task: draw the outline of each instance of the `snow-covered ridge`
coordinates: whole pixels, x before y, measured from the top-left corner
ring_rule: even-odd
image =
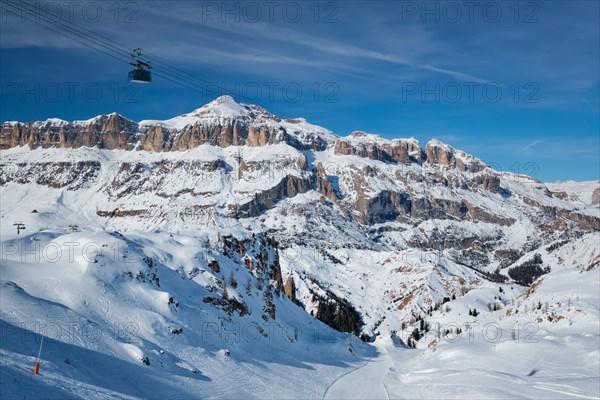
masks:
[[[74,148],[84,146],[112,149],[159,151],[177,151],[188,150],[204,143],[222,147],[237,145],[260,146],[279,143],[286,143],[300,150],[313,150],[320,151],[333,147],[340,141],[356,149],[340,150],[340,154],[352,154],[370,158],[393,160],[406,163],[414,162],[421,163],[426,157],[426,149],[421,149],[419,141],[414,138],[387,139],[375,134],[355,132],[343,138],[323,127],[309,123],[303,118],[283,119],[256,105],[239,103],[226,94],[188,113],[164,120],[152,120],[132,121],[117,113],[101,115],[85,120],[79,120],[70,122],[56,118],[30,123],[8,121],[3,124],[0,133],[0,150],[18,146]],[[455,155],[456,159],[472,162],[477,159],[438,141],[429,141],[428,146],[436,146]]]
[[[142,126],[160,125],[172,129],[180,130],[190,125],[203,124],[223,124],[228,121],[235,120],[243,121],[245,123],[261,122],[265,123],[268,121],[276,122],[280,119],[260,107],[238,103],[230,96],[224,95],[203,106],[188,113],[165,120],[143,120],[138,123]]]
[[[581,201],[585,203],[600,206],[600,180],[596,180],[594,181],[584,181],[580,182],[570,181],[559,181],[552,183],[546,183],[545,185],[552,191],[560,195],[561,192],[566,194],[575,200]]]
[[[393,138],[391,139],[385,138],[378,134],[373,133],[369,133],[362,131],[354,131],[349,135],[345,137],[341,137],[346,141],[358,144],[368,142],[376,143],[384,145],[389,145],[397,143],[409,142],[418,146],[419,142],[416,138],[412,137],[408,138]]]

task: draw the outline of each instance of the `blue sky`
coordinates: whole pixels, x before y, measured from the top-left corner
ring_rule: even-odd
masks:
[[[24,9],[3,5],[0,36],[1,120],[82,119],[115,111],[133,120],[169,118],[193,110],[223,93],[233,94],[239,101],[259,104],[284,118],[301,116],[342,136],[358,129],[391,138],[416,136],[423,143],[434,137],[475,155],[501,169],[530,173],[542,181],[600,179],[600,66],[599,1],[558,1],[432,2],[390,1],[380,2],[210,1],[30,2],[29,10],[51,21],[41,24],[27,19]],[[127,56],[124,49],[143,47],[144,55],[154,63],[152,84],[142,86],[127,84]],[[108,49],[91,40],[100,37]],[[84,32],[76,34],[71,22]]]

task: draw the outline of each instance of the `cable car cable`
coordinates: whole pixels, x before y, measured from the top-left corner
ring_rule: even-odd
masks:
[[[20,0],[16,0],[21,4],[24,12],[31,16],[42,20],[48,24],[57,25],[70,33],[61,32],[46,25],[44,25],[33,19],[30,21],[39,23],[40,25],[57,33],[61,34],[89,47],[89,43],[82,42],[79,37],[82,36],[93,42],[96,45],[117,53],[122,56],[126,54],[130,56],[130,51],[120,47],[119,43],[101,34],[94,32],[74,23],[64,20],[59,17],[50,19],[46,16],[34,12],[29,9],[30,4]],[[185,75],[209,84],[215,85],[215,83],[196,76],[186,71],[176,67],[172,67],[167,61],[163,61],[163,65],[158,65],[154,64],[152,68],[161,72],[156,75],[175,83],[207,95],[215,94],[206,90],[206,88],[190,80]],[[232,90],[222,89],[222,92],[232,94],[237,97],[245,98],[247,97]],[[118,58],[96,47],[91,47],[122,62],[130,63],[130,60],[126,61]],[[4,2],[4,4],[17,7],[13,2]],[[278,112],[281,117],[285,117],[284,113],[281,113],[272,107],[268,107]],[[170,74],[172,78],[179,79],[181,83],[166,76]],[[159,59],[163,57],[154,56]],[[78,35],[73,37],[71,34]]]
[[[88,37],[88,40],[90,40],[89,36],[81,32],[75,31],[69,27],[63,24],[59,24],[66,32],[55,29],[47,24],[57,24],[57,21],[50,21],[46,18],[38,15],[28,10],[24,10],[25,13],[31,17],[36,17],[46,23],[46,24],[30,19],[31,21],[36,23],[45,28],[53,31],[78,42],[88,47],[90,47],[107,55],[117,60],[129,64],[131,59],[125,60],[121,59],[106,51],[94,46],[101,46],[108,50],[115,51],[115,49],[103,44],[99,43],[95,40],[87,43],[81,39],[81,36]],[[208,93],[197,87],[190,86],[186,80],[179,82],[159,73],[157,75],[174,83],[202,93],[208,96]],[[196,85],[192,82],[189,82],[193,85]],[[14,6],[14,3],[9,5]]]

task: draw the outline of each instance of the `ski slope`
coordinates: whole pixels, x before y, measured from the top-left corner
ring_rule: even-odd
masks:
[[[365,399],[369,398],[384,399],[389,399],[391,398],[385,384],[386,376],[390,373],[394,371],[393,365],[393,361],[386,348],[376,341],[373,351],[373,355],[361,366],[336,379],[327,389],[324,394],[324,399]]]
[[[140,231],[120,233],[96,229],[92,231],[68,232],[45,230],[26,235],[9,234],[3,237],[0,270],[0,371],[2,398],[158,398],[162,399],[201,398],[516,398],[595,398],[599,397],[599,268],[587,268],[598,247],[593,233],[573,243],[542,255],[555,268],[528,289],[510,284],[474,284],[469,292],[449,302],[426,318],[433,328],[418,341],[415,350],[399,344],[390,338],[390,329],[400,322],[382,325],[374,343],[363,343],[354,336],[333,331],[283,296],[273,295],[277,318],[263,318],[269,286],[258,271],[250,271],[240,264],[241,255],[226,249],[225,241],[209,231],[192,236]],[[229,297],[245,302],[251,315],[240,316],[206,304],[201,299],[215,295],[207,289],[231,273],[238,282],[237,288],[229,287]],[[246,255],[257,262],[262,254],[272,254],[272,250],[247,234]],[[40,375],[32,375],[41,335],[45,336]],[[464,330],[458,339],[436,333],[459,325]],[[436,273],[422,273],[435,297]],[[502,308],[493,312],[486,308],[502,292]],[[376,266],[369,275],[372,283],[385,279]],[[218,274],[207,267],[211,259],[218,260],[221,270]],[[414,324],[396,336],[406,340]],[[347,260],[367,260],[366,255],[354,255]],[[570,259],[574,264],[558,266],[561,259]],[[128,278],[130,272],[135,276],[142,272],[146,279]],[[473,308],[480,310],[476,318],[467,313]],[[346,262],[346,268],[366,268]],[[153,272],[159,278],[160,286],[151,278]],[[372,303],[370,310],[386,307]],[[257,335],[259,326],[267,336]],[[345,284],[352,285],[353,273]],[[511,335],[517,326],[517,340]],[[460,278],[460,269],[451,273]],[[459,268],[448,263],[446,269]],[[151,365],[142,362],[147,356]],[[25,253],[14,249],[30,249]]]
[[[336,332],[313,318],[285,297],[276,294],[259,269],[261,257],[273,257],[272,249],[260,247],[260,238],[247,242],[247,257],[257,263],[257,269],[249,271],[239,263],[239,255],[222,256],[216,249],[224,242],[206,244],[207,237],[170,236],[163,233],[122,234],[101,232],[44,232],[3,241],[3,260],[0,266],[1,372],[3,398],[144,398],[319,397],[332,378],[343,373],[347,367],[359,361],[367,350],[357,337]],[[211,287],[223,276],[232,276],[239,282],[237,288],[229,286],[228,299],[236,298],[247,306],[248,314],[229,313],[202,300],[214,297]],[[32,374],[41,336],[45,339],[42,351],[40,376]],[[218,275],[209,269],[194,270],[212,258],[218,262],[222,272]],[[269,304],[268,299],[273,299],[275,319],[264,311]],[[40,252],[25,253],[14,249],[34,249],[37,243]],[[297,381],[289,382],[289,376],[297,377]]]
[[[600,275],[597,269],[583,274],[584,283],[575,289],[570,283],[580,273],[576,270],[566,270],[546,278],[526,300],[534,304],[548,298],[554,299],[549,313],[539,310],[522,311],[520,318],[513,315],[507,318],[505,310],[487,313],[470,329],[463,329],[462,335],[454,335],[440,340],[433,335],[428,340],[428,345],[415,349],[395,345],[388,337],[380,337],[374,342],[372,355],[364,364],[335,380],[325,392],[325,398],[375,399],[486,398],[494,399],[517,398],[540,399],[597,399],[600,393],[600,350],[599,295]],[[458,315],[438,317],[437,322],[446,326],[460,325]],[[454,309],[465,309],[469,299],[447,303]],[[557,322],[550,322],[541,316],[550,314],[565,316]],[[526,296],[522,294],[519,297],[523,303]]]

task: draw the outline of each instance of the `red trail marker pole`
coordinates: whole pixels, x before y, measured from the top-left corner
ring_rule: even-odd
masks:
[[[40,359],[43,342],[44,337],[45,336],[41,335],[41,339],[40,346],[39,350],[38,355],[34,369],[34,375],[38,375],[40,367]]]

